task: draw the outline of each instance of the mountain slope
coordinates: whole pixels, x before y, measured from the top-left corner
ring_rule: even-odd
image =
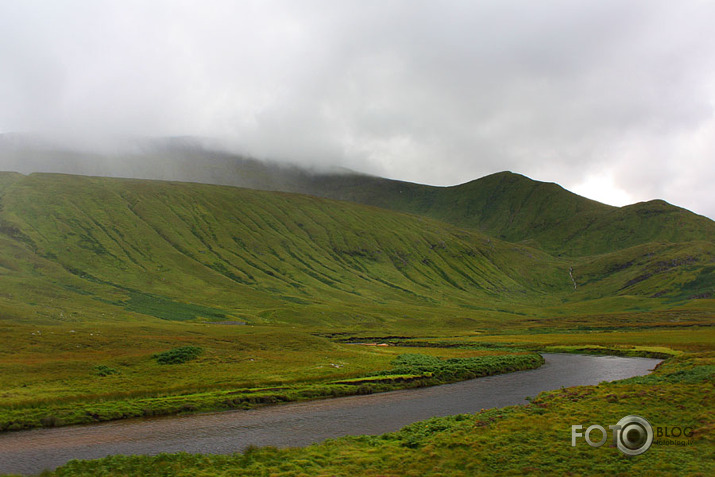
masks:
[[[280,306],[336,303],[435,306],[447,296],[452,305],[470,305],[482,301],[532,301],[569,289],[563,264],[536,250],[511,245],[427,219],[352,204],[310,197],[195,184],[108,179],[48,174],[35,174],[17,179],[2,193],[2,260],[7,264],[5,280],[36,280],[49,279],[53,287],[75,293],[81,298],[163,318],[150,303],[177,302],[216,309],[197,310],[196,315],[254,314]],[[25,295],[16,284],[15,293]]]
[[[430,217],[512,242],[524,242],[555,254],[573,257],[616,251],[653,242],[681,243],[696,240],[712,241],[715,231],[715,222],[661,201],[652,201],[619,208],[608,206],[576,195],[555,184],[535,181],[518,174],[502,172],[453,187],[436,187],[386,179],[344,171],[328,173],[255,160],[234,154],[213,150],[190,138],[148,140],[134,144],[131,152],[98,154],[79,152],[18,136],[0,135],[0,157],[6,166],[21,172],[41,171],[196,182],[244,187],[262,190],[293,192],[358,203]]]
[[[432,217],[458,226],[473,229],[510,242],[525,242],[559,255],[578,256],[611,252],[651,242],[665,241],[675,243],[712,239],[715,235],[715,222],[686,210],[658,200],[618,208],[599,203],[574,194],[555,184],[535,181],[518,174],[503,171],[462,185],[450,187],[433,187],[369,177],[331,175],[317,176],[299,187],[294,187],[295,191],[355,202]]]
[[[152,317],[178,320],[197,319],[266,322],[286,321],[337,324],[356,319],[378,322],[388,316],[434,321],[474,315],[498,317],[501,312],[538,314],[541,307],[624,296],[651,297],[658,302],[712,297],[715,290],[715,247],[711,241],[646,244],[596,256],[558,258],[529,246],[510,243],[419,216],[307,196],[208,185],[47,174],[0,174],[0,317],[66,320],[106,316],[118,319]]]

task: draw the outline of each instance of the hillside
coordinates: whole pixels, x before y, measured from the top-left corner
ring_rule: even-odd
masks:
[[[435,187],[365,176],[347,175],[333,175],[313,176],[299,186],[293,187],[293,191],[350,201],[431,217],[460,227],[478,230],[488,235],[512,242],[525,242],[558,255],[578,256],[606,253],[652,242],[685,242],[693,240],[711,240],[715,235],[715,222],[686,210],[658,200],[617,208],[584,198],[568,191],[556,184],[535,181],[518,174],[502,172],[453,187]]]
[[[460,230],[432,220],[352,204],[308,197],[195,184],[93,178],[50,174],[34,174],[30,176],[3,175],[0,251],[5,306],[25,308],[34,306],[36,313],[60,316],[105,308],[175,319],[191,318],[269,320],[282,309],[302,305],[321,305],[330,310],[346,306],[436,306],[448,297],[452,307],[487,301],[522,302],[569,290],[563,264],[538,251],[499,242],[477,233]]]
[[[98,315],[120,319],[144,316],[176,320],[236,320],[258,323],[294,322],[308,324],[377,326],[386,319],[430,322],[488,316],[497,320],[501,313],[538,314],[540,307],[582,302],[587,309],[594,300],[624,296],[685,300],[711,297],[715,284],[715,251],[712,241],[657,242],[579,259],[558,258],[529,246],[513,244],[427,218],[317,197],[209,185],[46,174],[0,174],[0,271],[3,287],[0,297],[0,314],[5,318],[45,320],[88,320]]]
[[[190,138],[149,140],[136,144],[132,152],[104,154],[81,152],[48,144],[31,142],[28,138],[0,135],[0,154],[6,167],[21,172],[41,171],[88,175],[184,181],[233,186],[272,191],[292,192],[352,202],[425,216],[512,242],[523,242],[553,254],[574,257],[606,253],[654,242],[678,243],[699,240],[711,241],[715,234],[715,221],[658,200],[618,208],[599,203],[574,194],[555,184],[536,181],[515,173],[501,172],[453,187],[437,187],[392,180],[345,171],[327,172],[261,161],[205,147]]]

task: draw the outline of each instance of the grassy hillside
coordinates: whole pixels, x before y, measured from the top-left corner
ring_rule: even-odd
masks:
[[[14,383],[23,375],[22,350],[42,350],[52,358],[34,371],[44,377],[62,355],[65,362],[84,362],[90,349],[111,365],[140,358],[122,349],[127,327],[144,326],[142,359],[173,342],[212,347],[213,338],[200,327],[202,323],[236,322],[282,329],[297,326],[311,344],[310,333],[419,336],[500,332],[504,330],[559,329],[566,325],[590,329],[609,329],[626,320],[659,329],[710,324],[715,286],[715,247],[711,241],[654,242],[600,254],[580,257],[558,257],[527,245],[511,243],[424,217],[315,197],[208,185],[47,174],[24,175],[0,173],[0,322],[5,336],[13,336],[18,346],[6,357],[21,356],[4,375]],[[237,339],[245,332],[229,325],[220,329]],[[77,352],[62,343],[70,336]],[[78,341],[80,328],[90,341]],[[72,373],[86,373],[80,365]],[[325,340],[316,349],[331,346]]]
[[[531,313],[543,306],[625,296],[681,301],[712,296],[715,281],[713,270],[715,251],[712,240],[686,241],[689,236],[704,233],[683,227],[684,238],[677,242],[654,242],[581,258],[556,257],[526,245],[516,245],[425,218],[312,197],[197,184],[96,178],[47,174],[0,174],[0,244],[0,269],[4,283],[0,306],[7,316],[33,316],[37,319],[86,319],[93,313],[121,316],[146,315],[171,320],[237,320],[255,323],[283,322],[378,325],[386,315],[395,320],[395,307],[414,320],[448,314],[454,319],[501,309],[514,313]],[[605,249],[605,239],[592,246]],[[352,315],[353,308],[362,308],[359,316]]]
[[[0,155],[8,166],[21,172],[46,171],[101,176],[113,176],[184,181],[236,186],[263,190],[299,193],[353,202],[430,217],[463,228],[480,231],[492,237],[512,242],[524,242],[554,254],[572,257],[605,253],[654,242],[684,242],[696,240],[712,241],[715,231],[715,222],[661,201],[652,201],[619,208],[609,206],[576,195],[555,184],[535,181],[518,174],[503,172],[452,187],[436,187],[386,179],[344,171],[338,173],[303,169],[299,167],[259,161],[231,153],[213,150],[190,138],[175,138],[148,140],[131,145],[133,151],[120,154],[96,154],[75,151],[21,135],[0,135]]]
[[[440,304],[446,296],[452,306],[469,305],[489,299],[523,302],[568,290],[563,264],[538,251],[493,240],[474,232],[468,232],[433,221],[371,208],[307,197],[194,184],[101,179],[76,176],[37,174],[16,179],[2,194],[2,238],[6,244],[0,251],[6,271],[6,291],[14,290],[16,301],[26,305],[36,302],[35,293],[62,304],[59,289],[72,300],[94,301],[94,307],[108,305],[161,318],[190,319],[199,316],[210,319],[226,318],[270,321],[274,307],[333,304],[423,306]]]
[[[51,320],[87,319],[95,313],[121,317],[144,315],[173,320],[237,320],[255,323],[291,322],[309,324],[379,326],[385,317],[432,321],[440,315],[457,321],[496,312],[538,314],[537,309],[564,303],[591,303],[595,300],[618,297],[640,297],[654,306],[712,296],[715,289],[713,240],[688,241],[692,236],[707,235],[707,230],[682,226],[683,236],[581,257],[558,257],[525,245],[517,245],[422,217],[314,197],[196,184],[98,178],[50,174],[0,174],[0,271],[3,281],[0,309],[7,316]],[[632,227],[642,231],[641,237],[659,234],[645,212],[643,222],[612,221],[610,228]],[[604,238],[590,246],[597,249],[608,248],[612,242]],[[623,218],[624,209],[609,209],[608,214]],[[680,216],[664,205],[666,215]]]
[[[518,174],[502,172],[454,187],[436,187],[388,180],[369,176],[341,175],[314,176],[293,188],[298,191],[432,217],[461,227],[480,231],[494,237],[513,242],[525,242],[558,255],[578,256],[605,253],[652,242],[682,242],[696,240],[712,240],[715,235],[715,222],[659,200],[618,208],[599,203],[574,194],[555,184],[535,181]]]

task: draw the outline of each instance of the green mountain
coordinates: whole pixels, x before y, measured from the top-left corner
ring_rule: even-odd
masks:
[[[274,313],[300,305],[345,306],[436,306],[447,296],[452,306],[469,306],[477,300],[504,299],[519,301],[535,294],[569,289],[563,274],[563,266],[544,253],[495,241],[478,233],[465,231],[431,220],[362,206],[310,197],[195,184],[94,178],[46,174],[24,176],[4,174],[2,179],[0,251],[4,302],[7,307],[33,307],[38,315],[65,316],[74,308],[88,310],[111,308],[159,317],[272,319]]]
[[[317,175],[296,180],[290,190],[427,216],[461,227],[473,229],[510,242],[524,242],[559,255],[577,256],[604,253],[652,242],[679,242],[695,240],[711,240],[715,235],[715,222],[686,210],[658,200],[617,208],[584,198],[568,191],[556,184],[535,181],[518,174],[502,172],[460,185],[451,187],[435,187],[359,175]]]
[[[317,325],[378,327],[387,320],[426,324],[467,323],[474,318],[499,320],[504,315],[542,314],[545,309],[567,305],[586,313],[631,307],[660,307],[712,296],[715,286],[715,246],[711,240],[695,240],[708,234],[708,221],[663,203],[616,209],[579,198],[554,185],[536,183],[517,175],[503,174],[483,179],[502,194],[489,195],[513,214],[511,219],[493,211],[480,219],[488,230],[505,230],[509,221],[515,228],[502,238],[516,241],[534,223],[564,223],[583,233],[571,242],[590,237],[599,241],[588,246],[599,253],[568,258],[528,245],[538,243],[555,244],[570,234],[561,228],[541,226],[525,245],[494,238],[473,228],[462,228],[422,216],[310,196],[199,184],[47,174],[23,175],[3,172],[0,178],[0,317],[28,321],[117,320],[155,318],[178,320],[236,320],[254,323],[295,323]],[[457,202],[438,199],[424,215],[439,215],[463,205],[475,217],[470,205],[485,201],[479,181],[447,190],[409,185],[401,193],[408,197],[410,189],[452,194]],[[670,216],[688,222],[693,228],[681,227],[682,237],[649,226]],[[542,218],[536,212],[555,200],[551,195],[571,198],[559,214],[552,210]],[[632,229],[638,238],[622,240],[615,248],[608,233],[619,228]],[[414,195],[394,207],[408,208],[429,202]],[[572,215],[594,218],[590,227],[576,229]],[[522,185],[519,197],[507,199],[512,182]],[[521,210],[510,209],[506,204],[525,204]]]
[[[573,257],[605,253],[654,242],[680,243],[695,240],[711,241],[715,234],[715,221],[660,201],[652,201],[619,208],[605,205],[574,194],[555,184],[535,181],[518,174],[502,172],[452,187],[437,187],[392,180],[346,171],[328,172],[263,161],[213,149],[192,138],[168,138],[136,142],[130,152],[101,154],[75,151],[22,135],[0,135],[0,155],[6,168],[26,173],[36,171],[115,177],[130,177],[226,185],[262,190],[298,193],[374,206],[428,217],[510,242],[522,242],[557,255]]]

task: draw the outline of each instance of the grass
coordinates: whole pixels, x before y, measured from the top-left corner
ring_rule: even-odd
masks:
[[[460,227],[484,232],[492,237],[515,242],[527,242],[551,253],[573,257],[608,253],[649,243],[709,240],[715,235],[715,226],[712,221],[685,210],[657,200],[616,208],[581,197],[566,190],[556,184],[535,181],[519,174],[508,172],[500,172],[463,184],[451,187],[436,187],[365,176],[343,175],[314,177],[309,181],[294,176],[292,184],[284,180],[280,189],[356,202],[434,218]]]
[[[360,377],[390,368],[397,355],[411,352],[414,348],[362,346],[338,343],[305,331],[265,326],[242,326],[178,322],[155,319],[152,323],[81,323],[46,325],[23,325],[4,323],[0,331],[11,345],[0,349],[0,429],[13,429],[182,412],[221,409],[245,406],[239,398],[226,405],[226,394],[262,388],[291,387],[297,395],[289,399],[304,399],[314,392],[314,397],[355,394],[354,388],[325,388],[324,384]],[[492,350],[476,349],[472,350],[425,348],[419,352],[449,358],[488,357],[496,353]],[[193,350],[204,350],[193,359],[182,364],[161,365],[155,356],[173,356],[179,348],[194,357]],[[421,385],[438,383],[436,378],[430,382],[422,381]],[[514,352],[502,349],[501,354]]]
[[[154,317],[170,320],[238,321],[311,326],[331,325],[366,327],[366,321],[382,326],[404,316],[411,322],[434,321],[430,315],[450,316],[456,330],[472,320],[499,319],[527,314],[538,316],[545,309],[572,305],[593,310],[628,311],[636,298],[641,311],[671,309],[687,305],[692,297],[707,297],[713,290],[712,263],[715,251],[712,241],[650,242],[591,256],[560,257],[526,245],[510,243],[420,217],[324,199],[204,185],[36,174],[6,178],[1,200],[0,271],[4,289],[0,297],[0,319],[21,317],[32,322],[93,321],[103,315],[121,320]],[[350,313],[351,308],[366,312],[362,317]],[[579,286],[574,291],[571,275]]]

